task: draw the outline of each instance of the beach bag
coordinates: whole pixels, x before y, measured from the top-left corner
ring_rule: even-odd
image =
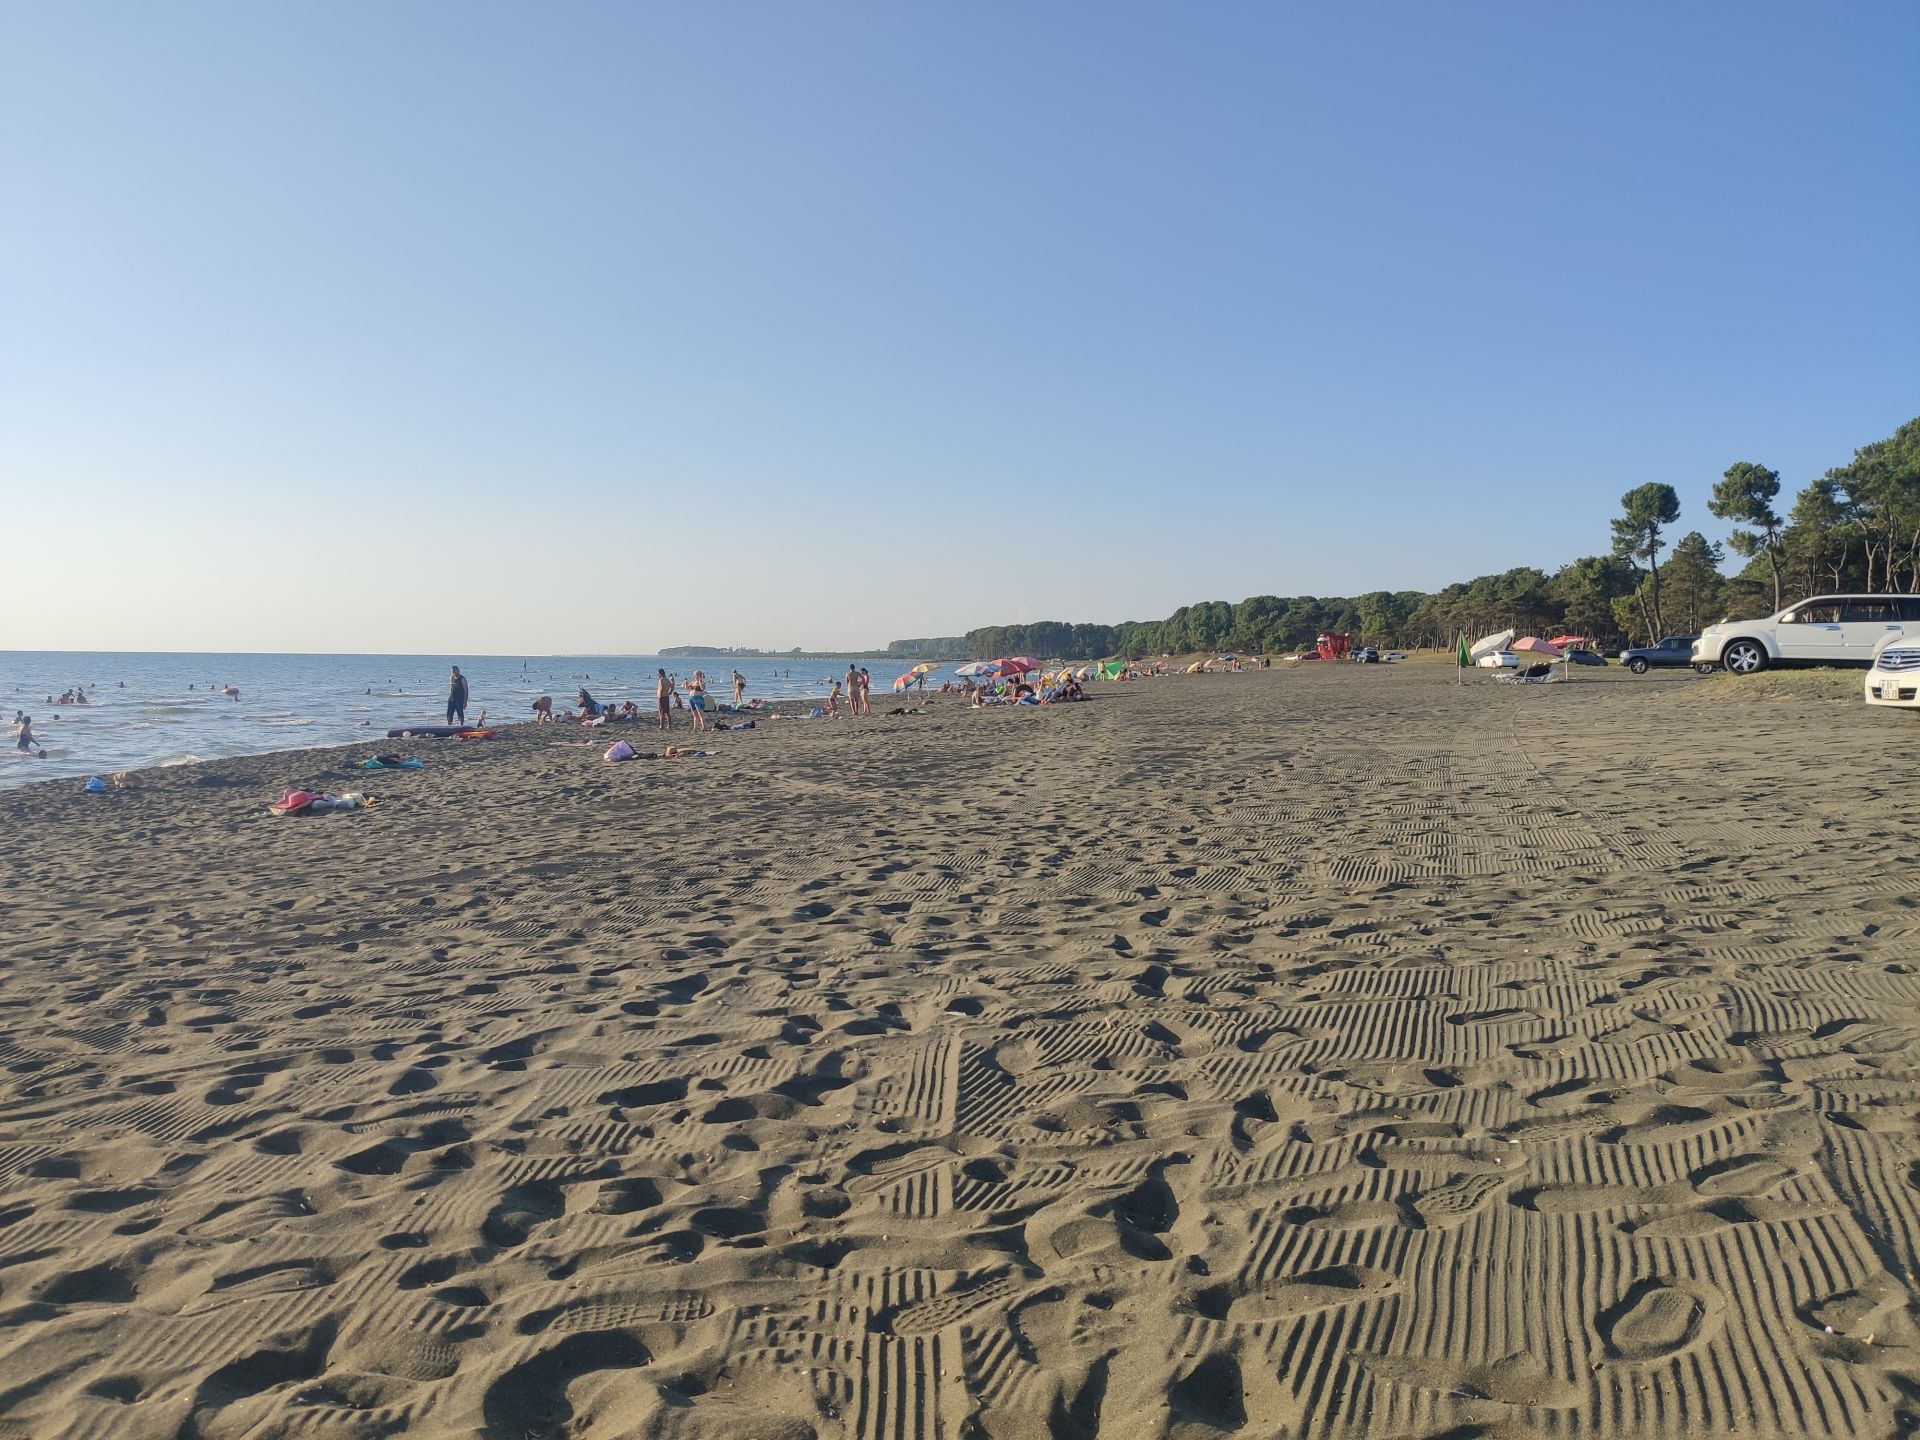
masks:
[[[607,749],[603,756],[605,762],[614,763],[633,759],[636,753],[631,745],[625,740],[620,740]]]

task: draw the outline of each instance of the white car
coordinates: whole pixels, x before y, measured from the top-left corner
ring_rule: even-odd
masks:
[[[1878,647],[1864,684],[1864,697],[1867,704],[1920,710],[1920,625],[1915,625],[1914,637],[1888,636]]]
[[[1717,663],[1736,676],[1752,675],[1774,665],[1870,665],[1875,649],[1886,639],[1910,633],[1920,637],[1920,595],[1849,594],[1811,597],[1772,616],[1756,620],[1724,621],[1706,628],[1694,643],[1691,656],[1696,668],[1709,669]]]

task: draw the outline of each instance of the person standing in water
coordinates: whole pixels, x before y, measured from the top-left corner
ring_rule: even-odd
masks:
[[[16,711],[17,724],[16,731],[16,749],[23,753],[30,753],[34,751],[36,743],[31,727],[32,723],[31,717]]]
[[[467,679],[462,674],[460,668],[456,665],[451,667],[450,688],[446,706],[446,723],[450,725],[455,724],[457,715],[459,724],[464,725],[469,696],[469,687]]]
[[[734,697],[734,704],[737,709],[743,705],[746,682],[744,677],[737,668],[732,671],[732,682]]]

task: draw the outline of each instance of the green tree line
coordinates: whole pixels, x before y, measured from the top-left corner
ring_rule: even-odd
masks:
[[[1308,647],[1324,631],[1346,632],[1362,643],[1407,648],[1450,645],[1461,632],[1474,637],[1504,628],[1533,633],[1577,633],[1606,646],[1695,631],[1721,618],[1763,615],[1807,594],[1836,591],[1920,592],[1920,422],[1918,417],[1805,486],[1783,512],[1780,476],[1766,466],[1745,460],[1730,466],[1714,487],[1708,513],[1735,526],[1724,546],[1693,529],[1673,538],[1682,508],[1672,486],[1651,482],[1626,491],[1607,552],[1579,558],[1551,573],[1524,566],[1450,585],[1438,591],[1376,591],[1354,597],[1254,595],[1236,603],[1212,600],[1182,607],[1164,619],[1107,625],[1054,621],[980,627],[956,639],[895,642],[888,651],[912,658],[1029,656],[1083,659],[1227,651],[1278,653]],[[1732,576],[1724,571],[1728,551],[1746,563]]]

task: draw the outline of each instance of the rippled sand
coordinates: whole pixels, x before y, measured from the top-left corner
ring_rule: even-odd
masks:
[[[142,793],[81,798],[68,783],[1,795],[0,1436],[983,1437],[1894,1435],[1920,1369],[1920,948],[1910,791],[1920,726],[1849,703],[1728,691],[1732,679],[1585,673],[1563,687],[1455,686],[1448,668],[1339,666],[1105,688],[1085,707],[764,725],[707,760],[602,765],[605,738],[526,728],[495,744],[413,743],[427,770],[369,777],[343,751],[277,755],[158,773]],[[263,804],[293,781],[375,792],[372,812],[305,821],[268,819]]]

